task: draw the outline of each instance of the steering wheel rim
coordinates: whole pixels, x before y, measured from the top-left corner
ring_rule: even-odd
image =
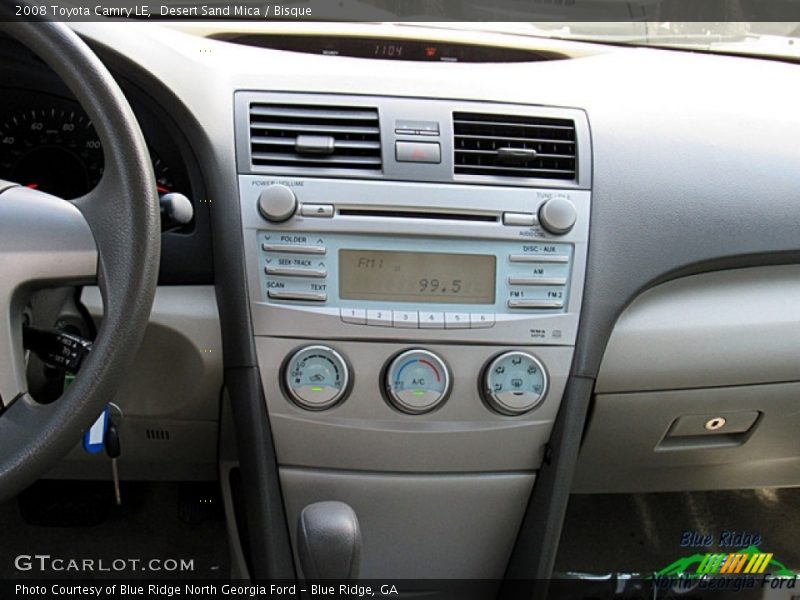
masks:
[[[8,499],[26,487],[69,452],[115,394],[138,350],[151,309],[157,282],[160,253],[160,223],[158,197],[148,150],[131,108],[114,79],[90,48],[65,24],[54,22],[12,22],[6,8],[0,8],[0,30],[37,54],[70,89],[92,120],[104,150],[105,168],[99,185],[85,196],[71,202],[0,180],[0,266],[0,279],[0,391],[4,407],[0,419],[0,500]],[[36,288],[93,282],[95,278],[102,292],[105,314],[92,349],[75,380],[55,403],[44,405],[35,402],[27,393],[22,370],[21,313],[24,298]]]

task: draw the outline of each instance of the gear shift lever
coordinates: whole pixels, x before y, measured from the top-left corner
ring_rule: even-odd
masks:
[[[358,518],[353,509],[346,503],[335,501],[325,501],[311,504],[303,509],[298,520],[297,540],[299,557],[304,576],[308,579],[358,579],[360,569],[361,535]]]

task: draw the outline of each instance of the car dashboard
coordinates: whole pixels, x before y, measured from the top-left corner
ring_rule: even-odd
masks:
[[[797,353],[795,286],[800,248],[797,205],[800,166],[797,66],[785,62],[595,44],[397,24],[251,24],[206,22],[163,24],[77,23],[73,25],[118,78],[140,120],[161,192],[180,191],[192,199],[196,219],[184,229],[165,234],[159,290],[141,356],[117,401],[133,422],[125,467],[130,478],[221,478],[231,514],[239,496],[266,494],[274,509],[249,522],[250,543],[296,553],[294,524],[305,505],[335,499],[353,506],[364,534],[362,577],[494,578],[529,571],[530,555],[556,546],[558,531],[547,524],[573,492],[652,491],[796,484],[800,456],[792,442],[799,414],[793,400],[800,371],[787,357]],[[10,46],[3,46],[4,93],[0,105],[0,176],[73,198],[89,190],[103,166],[89,123],[61,85]],[[104,477],[104,467],[76,450],[51,475]],[[103,318],[98,290],[86,288],[82,297],[96,323]],[[253,489],[236,484],[241,472]]]

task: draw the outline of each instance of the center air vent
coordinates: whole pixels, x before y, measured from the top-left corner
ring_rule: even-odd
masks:
[[[314,171],[339,171],[380,172],[382,167],[380,133],[378,112],[377,108],[282,104],[251,103],[249,109],[250,143],[252,166],[257,169],[261,167],[279,168],[284,171],[300,171],[310,174]]]
[[[454,169],[456,174],[470,175],[569,180],[575,180],[577,156],[575,122],[565,119],[458,112],[454,114]]]

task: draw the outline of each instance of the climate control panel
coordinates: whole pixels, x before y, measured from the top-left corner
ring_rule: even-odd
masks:
[[[274,443],[280,464],[299,467],[393,473],[459,473],[527,471],[538,469],[566,385],[573,354],[572,347],[552,345],[506,345],[434,342],[310,339],[263,336],[255,340]]]
[[[451,392],[453,375],[444,359],[434,352],[423,348],[411,348],[398,353],[388,359],[380,373],[378,385],[390,406],[403,413],[417,415],[431,412],[445,403]],[[351,377],[349,363],[341,353],[327,345],[309,345],[296,350],[284,361],[282,379],[285,393],[292,402],[301,408],[312,411],[322,411],[333,407],[345,400],[350,388]],[[548,374],[542,362],[531,353],[522,351],[507,351],[491,358],[484,365],[479,384],[479,392],[487,407],[497,414],[508,416],[518,416],[533,410],[544,400],[548,386]]]

